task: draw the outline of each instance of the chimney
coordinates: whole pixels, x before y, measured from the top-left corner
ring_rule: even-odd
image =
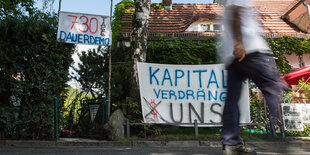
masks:
[[[165,9],[170,10],[172,10],[172,0],[163,0],[163,2]]]

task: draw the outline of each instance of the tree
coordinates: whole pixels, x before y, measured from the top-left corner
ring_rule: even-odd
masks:
[[[47,8],[48,6],[49,3],[51,7],[52,5],[55,1],[56,0],[43,0],[43,8]]]
[[[136,0],[134,1],[135,7],[135,11],[133,15],[132,26],[131,39],[130,37],[131,45],[131,51],[133,63],[133,74],[131,96],[133,100],[133,101],[138,102],[139,100],[139,95],[138,76],[137,63],[140,62],[146,62],[147,44],[148,20],[150,12],[150,0]]]
[[[34,10],[33,6],[34,2],[34,0],[1,0],[0,7],[0,15],[1,17],[5,16],[12,15],[14,16],[23,14],[28,13],[31,15],[32,14]]]
[[[77,68],[74,68],[78,75],[78,76],[74,78],[80,83],[84,92],[84,93],[89,94],[94,98],[101,97],[103,97],[106,92],[107,85],[106,81],[107,73],[105,70],[104,65],[106,65],[106,58],[105,60],[106,54],[104,48],[100,47],[96,48],[98,49],[91,49],[86,52],[87,51],[82,51],[82,53],[78,55],[81,61],[81,63],[79,63]]]
[[[14,16],[25,15],[32,15],[35,10],[34,5],[35,1],[39,1],[37,0],[1,0],[0,5],[0,17],[4,17],[10,15]],[[48,4],[52,5],[53,4],[55,0],[42,0],[43,2],[43,9],[48,7]]]

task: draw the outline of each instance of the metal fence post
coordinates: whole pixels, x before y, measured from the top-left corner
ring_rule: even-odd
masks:
[[[109,116],[110,118],[109,114],[109,110],[108,110],[110,106],[109,105],[109,98],[106,98],[105,111],[105,120],[109,120]]]
[[[250,123],[249,128],[249,134],[251,137],[252,126]]]
[[[105,113],[106,115],[105,111],[105,107],[106,103],[105,105],[106,101],[105,98],[103,98],[102,103],[102,125],[104,125],[105,121]]]
[[[272,136],[275,137],[276,137],[276,132],[275,125],[271,117],[271,115],[269,112],[269,122]]]
[[[59,98],[57,97],[55,97],[54,106],[54,131],[55,135],[54,135],[57,142],[58,138],[58,131],[59,133],[58,128],[58,112]]]
[[[130,138],[130,124],[129,119],[126,119],[126,130],[127,138]]]
[[[196,118],[194,121],[195,135],[197,138],[198,136],[199,133],[198,132],[198,124]]]

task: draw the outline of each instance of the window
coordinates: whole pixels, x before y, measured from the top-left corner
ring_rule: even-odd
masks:
[[[214,24],[213,26],[213,30],[216,31],[222,31],[223,29],[222,30],[222,25],[218,24]]]
[[[219,32],[224,30],[224,26],[220,23],[218,22],[212,23],[212,21],[198,21],[193,23],[184,31],[191,32]]]
[[[201,30],[203,32],[210,31],[210,24],[200,24]]]

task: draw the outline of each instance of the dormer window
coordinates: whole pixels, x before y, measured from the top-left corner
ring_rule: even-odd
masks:
[[[221,24],[209,23],[211,24],[199,24],[200,28],[198,28],[198,32],[209,32],[218,31],[222,31],[224,30],[224,26]]]
[[[207,21],[197,21],[193,23],[187,28],[186,32],[213,32],[222,31],[224,30],[224,26],[221,24],[217,22]]]

